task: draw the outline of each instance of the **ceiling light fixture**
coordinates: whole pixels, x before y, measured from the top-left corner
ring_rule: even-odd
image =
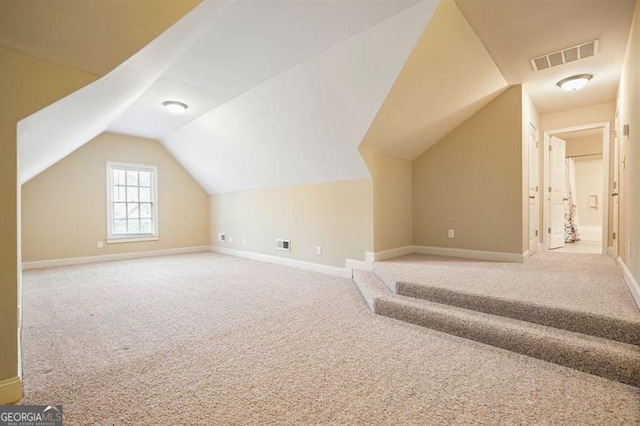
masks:
[[[176,101],[167,101],[163,102],[163,104],[172,114],[177,115],[181,114],[188,109],[188,105],[184,103]]]
[[[594,76],[590,74],[581,74],[566,78],[558,82],[557,85],[565,91],[569,92],[578,90],[584,87]]]

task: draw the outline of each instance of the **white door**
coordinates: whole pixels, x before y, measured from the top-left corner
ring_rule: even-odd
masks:
[[[539,189],[539,151],[538,130],[530,123],[529,142],[529,171],[528,190],[529,212],[529,251],[532,253],[537,251],[539,235],[539,199],[538,195]]]
[[[566,174],[565,170],[566,166],[565,162],[566,156],[566,142],[558,138],[552,136],[550,139],[549,168],[550,187],[549,202],[550,209],[549,216],[550,228],[549,249],[559,248],[564,246],[565,238],[565,213],[564,200],[566,192]]]
[[[618,118],[618,111],[616,111],[615,120],[614,159],[613,181],[611,185],[611,197],[613,204],[612,232],[613,240],[613,253],[615,258],[617,258],[619,247],[618,243],[619,239],[618,232],[619,234],[619,195],[618,197],[619,189],[619,171],[620,151],[619,153],[620,145],[620,130],[618,127],[619,123]],[[604,242],[608,243],[606,240]]]

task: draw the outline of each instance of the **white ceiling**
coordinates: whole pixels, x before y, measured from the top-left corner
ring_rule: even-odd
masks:
[[[634,0],[534,0],[524,1],[502,0],[455,0],[459,8],[473,29],[484,44],[509,84],[522,83],[541,114],[545,114],[615,100],[623,60],[635,4]],[[594,39],[600,39],[600,53],[593,57],[536,72],[531,67],[529,59]],[[558,81],[568,76],[590,72],[595,77],[585,89],[575,92],[564,92],[555,85]]]
[[[159,77],[209,26],[214,25],[228,3],[224,1],[202,3],[140,51],[102,78],[63,98],[19,122],[17,132],[19,156],[19,181],[23,184],[83,145],[101,133],[156,81]]]
[[[435,2],[422,2],[302,62],[179,128],[161,139],[163,144],[209,193],[353,179],[368,177],[369,173],[358,151],[359,145],[416,42],[437,6]]]
[[[410,160],[478,110],[509,84],[522,83],[542,114],[614,100],[634,4],[634,0],[529,0],[443,0],[441,25],[428,26],[439,0],[384,0],[308,1],[214,0],[204,2],[142,50],[98,81],[19,122],[20,179],[23,183],[106,130],[158,139],[209,193],[360,178],[369,175],[357,149],[369,129],[370,146]],[[531,70],[529,58],[598,37],[601,51],[596,57],[538,72]],[[586,72],[594,74],[594,79],[583,91],[564,93],[554,83],[568,75]],[[190,107],[184,115],[170,116],[160,104],[168,99],[186,102]]]
[[[415,4],[420,0],[386,0],[366,1],[358,0],[299,2],[287,0],[243,0],[235,3],[224,11],[219,23],[212,27],[170,68],[109,127],[110,131],[158,139],[197,117],[223,104],[291,67],[349,37]],[[169,99],[182,101],[190,107],[184,115],[168,117],[161,103]]]
[[[291,138],[310,146],[319,137],[312,125],[302,129],[288,124],[306,121],[330,126],[320,132],[360,139],[343,145],[354,150],[334,161],[337,168],[330,166],[321,173],[302,174],[278,181],[282,185],[302,182],[338,180],[344,177],[362,176],[366,169],[357,153],[357,145],[437,4],[429,0],[416,7],[417,0],[292,2],[288,0],[264,2],[259,0],[227,1],[216,0],[204,2],[136,54],[102,78],[21,121],[18,126],[20,161],[20,181],[24,183],[105,130],[155,138],[182,127],[185,135],[204,122],[192,120],[270,81],[279,74],[295,65],[322,56],[337,67],[326,70],[328,74],[341,72],[334,80],[318,76],[324,91],[336,90],[332,83],[343,84],[335,103],[342,104],[343,99],[358,98],[356,111],[345,111],[345,117],[351,114],[353,121],[332,124],[321,119],[298,116],[295,108],[285,119],[285,130],[277,139],[291,144]],[[226,164],[244,163],[246,159],[235,156],[237,151],[223,153],[218,151],[207,157],[208,148],[198,151],[198,144],[210,137],[204,132],[171,148],[175,155],[209,192],[264,186],[269,177],[249,171],[237,184],[218,185],[233,179],[197,174],[199,161],[222,161]],[[222,123],[230,131],[240,118],[242,128],[279,112],[270,110],[253,115],[255,108],[250,105],[235,111],[234,119]],[[185,115],[170,116],[160,105],[166,99],[182,100],[191,106]],[[271,95],[281,102],[297,95],[289,91],[303,88],[281,83],[280,91]],[[276,145],[269,154],[282,157],[284,163],[302,162],[288,151],[279,151]],[[414,15],[405,13],[402,19],[395,18],[391,34],[381,22],[412,7]],[[302,72],[303,78],[328,64],[312,60]],[[305,101],[307,107],[316,105],[318,83]],[[243,144],[258,148],[268,135],[263,134]],[[344,40],[362,38],[366,41],[353,41],[344,52]],[[341,52],[339,59],[325,53],[333,50]],[[344,79],[357,80],[359,84],[345,83]],[[336,105],[325,103],[324,107],[330,109]],[[320,118],[325,110],[316,110]],[[380,31],[385,37],[375,37]],[[346,143],[342,138],[335,144]]]

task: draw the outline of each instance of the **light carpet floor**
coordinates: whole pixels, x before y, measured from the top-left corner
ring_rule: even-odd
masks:
[[[596,254],[560,253],[539,253],[535,254],[525,263],[494,262],[414,254],[376,263],[374,267],[376,272],[385,282],[402,281],[426,284],[471,293],[523,301],[548,306],[635,320],[640,319],[640,313],[613,257]]]
[[[602,244],[599,242],[584,242],[580,241],[575,243],[566,243],[563,247],[551,250],[551,253],[581,253],[602,254]]]
[[[23,362],[26,404],[64,404],[65,424],[492,424],[640,424],[640,389],[468,340],[372,314],[351,280],[211,253],[186,255],[29,271],[23,276],[24,298]]]

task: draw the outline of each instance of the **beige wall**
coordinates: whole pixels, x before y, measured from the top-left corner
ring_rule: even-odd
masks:
[[[575,158],[574,163],[575,167],[576,199],[576,203],[578,215],[578,220],[580,227],[602,227],[602,182],[603,176],[602,155],[595,155],[593,156]],[[589,196],[592,194],[597,195],[598,207],[594,209],[589,202]]]
[[[416,245],[458,248],[513,253],[522,253],[523,248],[522,139],[522,88],[518,85],[509,89],[415,160],[413,167],[413,240]],[[454,239],[447,238],[447,229],[455,229],[456,235]]]
[[[595,136],[591,136],[576,138],[566,139],[566,156],[568,157],[603,154],[603,146],[602,135],[597,135]]]
[[[17,297],[19,275],[18,270],[18,205],[19,193],[17,185],[17,147],[16,130],[17,122],[47,105],[95,80],[97,76],[0,48],[0,199],[0,234],[2,238],[0,246],[0,382],[16,376],[18,364],[17,357]],[[10,402],[0,400],[0,404]]]
[[[373,186],[373,216],[374,248],[375,252],[413,245],[412,179],[412,162],[387,155],[376,151],[362,149],[361,153],[371,173]]]
[[[541,131],[548,131],[579,126],[610,121],[612,128],[615,111],[615,102],[607,102],[586,107],[573,109],[549,114],[541,114],[540,119]]]
[[[103,133],[22,186],[22,255],[25,262],[31,261],[79,257],[208,245],[209,241],[208,216],[208,196],[192,178],[158,142],[154,140],[109,133]],[[158,241],[107,244],[101,249],[97,248],[97,242],[106,240],[106,161],[115,161],[158,165],[158,211],[159,237]]]
[[[620,167],[620,231],[619,248],[620,256],[638,282],[640,282],[640,151],[640,28],[640,3],[636,1],[636,6],[630,41],[627,51],[618,95],[619,127],[621,154],[620,158],[625,161],[626,167]],[[622,135],[622,128],[623,124],[629,124],[630,131],[628,136]]]
[[[339,267],[344,267],[345,259],[364,260],[365,252],[373,249],[373,200],[371,178],[346,181],[215,194],[210,196],[211,226],[211,244],[220,247],[239,250]],[[275,248],[277,238],[291,239],[291,252],[286,252]],[[217,233],[224,233],[233,241],[225,243],[217,242]],[[316,246],[322,247],[322,255],[316,255]]]

